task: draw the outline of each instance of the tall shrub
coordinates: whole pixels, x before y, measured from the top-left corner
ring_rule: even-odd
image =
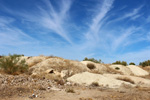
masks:
[[[117,61],[111,64],[118,64],[122,65],[127,66],[127,62],[124,61],[120,62],[122,61]]]
[[[22,73],[28,70],[28,66],[25,61],[26,60],[21,60],[19,56],[15,54],[13,55],[9,54],[9,56],[4,56],[1,58],[0,59],[0,69],[1,69],[5,72],[9,74],[13,74],[18,73],[16,72]]]

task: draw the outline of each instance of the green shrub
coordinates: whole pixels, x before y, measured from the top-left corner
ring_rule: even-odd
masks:
[[[122,64],[121,61],[117,61],[113,63],[111,64]]]
[[[117,61],[111,64],[118,64],[122,65],[127,66],[127,62],[124,61],[120,62],[122,61]]]
[[[14,74],[18,72],[18,73],[22,73],[28,70],[28,67],[26,63],[25,64],[25,60],[20,60],[20,56],[19,56],[15,54],[13,55],[9,54],[9,56],[4,56],[1,58],[0,59],[0,69],[1,69],[5,72],[9,74]]]
[[[100,86],[99,85],[99,83],[97,82],[92,82],[91,86],[96,87]]]
[[[95,63],[102,63],[101,59],[97,60],[93,58],[89,58],[85,57],[83,61],[91,61]]]
[[[122,65],[127,66],[127,62],[123,61],[122,60]]]
[[[91,68],[91,70],[96,68],[94,64],[90,63],[88,63],[87,66],[90,70]]]
[[[120,68],[118,67],[114,68],[117,70],[120,70]]]
[[[132,62],[130,63],[128,64],[130,65],[134,65],[136,64]]]
[[[13,54],[13,56],[18,57],[25,56],[22,54]],[[10,53],[9,55],[11,55]]]
[[[139,65],[143,67],[148,66],[150,66],[150,60],[146,60],[148,61],[140,62],[140,64]]]

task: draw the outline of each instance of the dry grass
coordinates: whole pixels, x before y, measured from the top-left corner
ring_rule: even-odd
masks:
[[[81,62],[69,60],[61,58],[56,58],[55,57],[56,61],[51,61],[47,64],[50,64],[51,68],[59,72],[61,72],[63,70],[68,70],[68,73],[71,73],[67,75],[69,76],[66,77],[68,77],[76,73],[80,73],[85,71],[87,71],[83,69],[81,65],[78,64]]]
[[[77,73],[81,73],[81,72],[84,72],[87,71],[89,69],[85,65],[77,61],[73,61],[73,60],[67,60],[67,59],[64,59],[59,57],[45,57],[45,60],[41,62],[41,60],[35,60],[35,61],[33,61],[33,63],[31,62],[32,61],[32,58],[29,59],[30,62],[29,63],[32,63],[32,64],[29,65],[30,66],[36,65],[36,66],[33,67],[31,68],[29,68],[29,75],[31,75],[34,72],[34,73],[38,73],[39,74],[42,73],[42,71],[45,72],[47,70],[51,68],[51,69],[54,69],[56,71],[60,73],[62,70],[68,70],[68,75],[67,74],[65,78],[69,77]],[[31,61],[30,60],[31,59]],[[34,59],[33,60],[34,60]],[[37,64],[37,65],[36,64]]]
[[[116,79],[120,80],[131,83],[131,84],[135,84],[135,82],[129,78],[127,77],[119,77]]]
[[[22,95],[28,93],[32,92],[31,91],[29,88],[25,87],[18,87],[10,86],[6,86],[4,87],[0,87],[0,96],[1,98],[10,97],[17,95]]]
[[[40,74],[34,75],[32,75],[32,78],[43,79],[58,80],[61,80],[61,77],[59,76],[57,76],[54,74],[41,73]]]
[[[41,62],[43,60],[41,59],[35,59],[30,63],[28,63],[28,66],[31,67]],[[30,57],[29,59],[31,59]]]
[[[72,88],[67,88],[65,91],[68,93],[75,93],[74,89]]]
[[[100,70],[92,70],[89,72],[93,73],[98,74],[104,74],[104,72]]]
[[[79,100],[94,100],[91,98],[87,98],[81,97],[83,98],[79,98]]]
[[[109,64],[103,64],[106,66],[107,70],[106,72],[108,73],[115,74],[119,74],[123,75],[123,73],[118,70],[116,70],[112,68],[108,67],[111,65]]]
[[[150,66],[145,66],[147,67],[138,66],[141,68],[149,72],[150,74]]]

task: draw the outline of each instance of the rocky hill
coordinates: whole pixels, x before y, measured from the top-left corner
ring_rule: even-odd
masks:
[[[65,59],[59,57],[47,56],[41,56],[29,57],[21,56],[20,58],[25,60],[29,68],[28,72],[18,75],[9,75],[1,71],[0,78],[0,92],[1,90],[0,97],[1,99],[5,98],[12,97],[19,96],[19,98],[22,97],[22,98],[27,97],[31,99],[40,97],[44,99],[38,99],[41,100],[45,100],[42,94],[44,93],[48,93],[51,91],[62,91],[73,92],[75,91],[71,88],[73,87],[82,89],[84,86],[86,90],[87,89],[95,87],[98,89],[106,88],[107,89],[111,89],[111,91],[115,91],[112,89],[124,89],[128,87],[129,88],[134,90],[136,88],[145,88],[150,89],[150,86],[149,71],[138,66],[132,65],[127,66],[119,65],[102,64],[89,61],[76,61]],[[91,99],[79,99],[82,100],[93,100]],[[18,99],[14,99],[12,100],[16,100]]]

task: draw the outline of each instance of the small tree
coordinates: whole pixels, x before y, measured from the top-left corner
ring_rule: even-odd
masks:
[[[148,61],[140,62],[139,66],[140,64],[142,67],[149,66],[150,66],[150,60],[146,60]]]
[[[131,62],[130,61],[129,65],[135,65],[135,63]]]
[[[121,61],[117,61],[113,63],[111,64],[122,64]]]
[[[120,62],[122,61],[117,61],[111,64],[118,64],[122,65],[127,66],[127,62],[124,61]]]
[[[123,61],[122,60],[122,65],[127,66],[127,62]]]
[[[26,63],[25,64],[25,60],[20,60],[20,56],[19,56],[15,54],[13,55],[9,54],[9,56],[4,56],[1,58],[0,59],[0,68],[3,70],[5,70],[3,71],[9,74],[15,74],[17,72],[22,72],[20,73],[27,71],[28,69],[28,67]]]
[[[85,57],[83,61],[91,61],[97,63],[101,63],[102,62],[101,59],[97,60],[93,58],[89,58]]]

